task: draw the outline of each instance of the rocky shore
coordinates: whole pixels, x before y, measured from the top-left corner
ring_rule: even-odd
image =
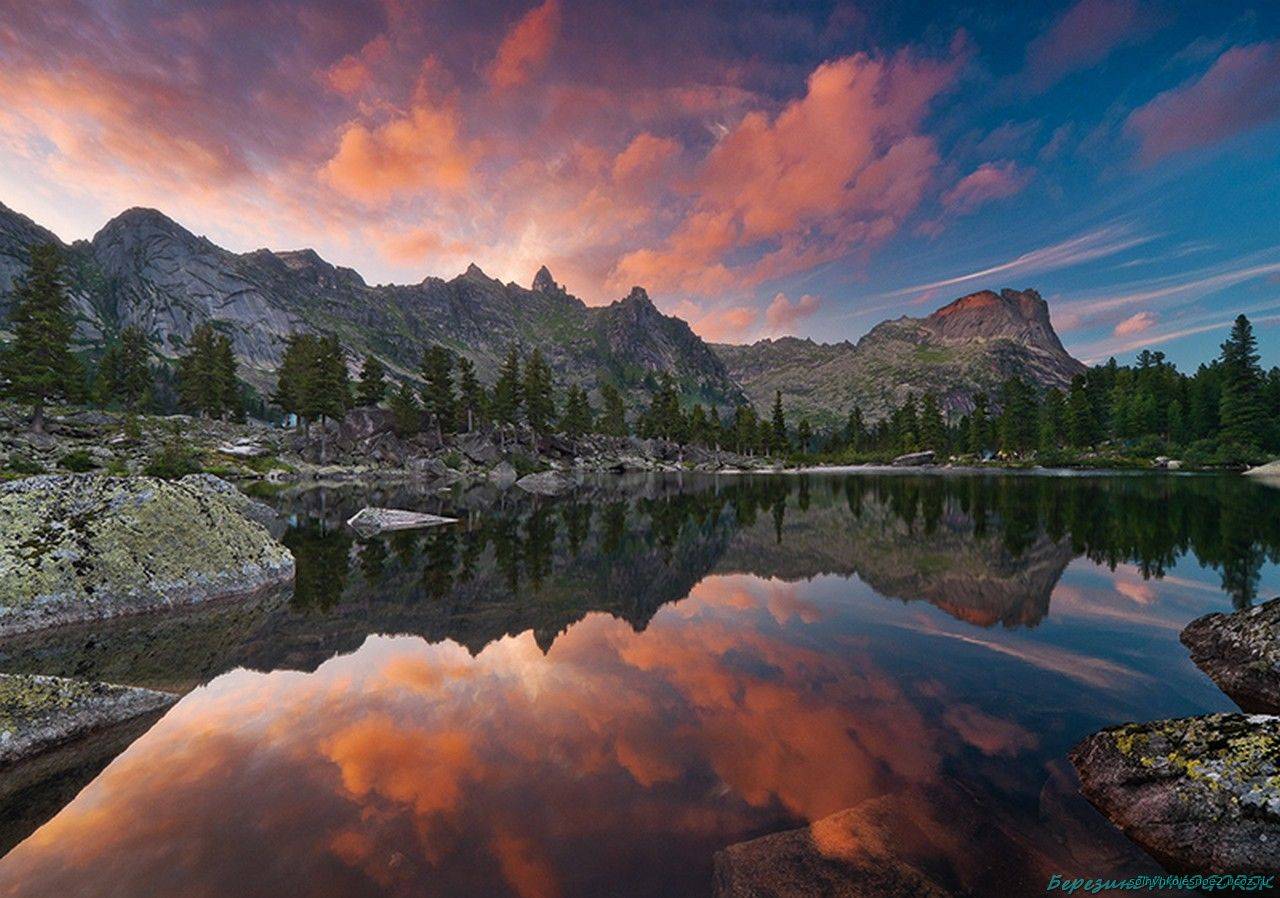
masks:
[[[264,526],[246,515],[256,509],[231,486],[211,477],[195,476],[172,482],[156,478],[80,474],[37,476],[0,485],[0,637],[75,622],[102,619],[247,594],[291,580],[294,568],[292,554],[273,539]]]
[[[1280,871],[1280,718],[1272,713],[1280,706],[1280,601],[1280,597],[1263,605],[1228,614],[1214,613],[1191,622],[1180,635],[1197,665],[1244,710],[1268,713],[1218,714],[1109,727],[1086,738],[1073,749],[1069,758],[1079,775],[1083,793],[1103,814],[1169,869],[1186,872],[1240,874]]]

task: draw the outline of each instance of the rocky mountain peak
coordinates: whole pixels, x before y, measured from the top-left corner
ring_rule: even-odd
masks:
[[[622,301],[624,304],[657,311],[645,288],[639,286],[633,286],[630,292]]]
[[[531,290],[539,292],[564,292],[564,288],[557,284],[547,266],[544,265],[539,268],[532,281]]]
[[[1032,289],[1020,291],[1005,288],[998,293],[990,290],[979,291],[959,298],[931,314],[923,322],[937,337],[945,341],[963,341],[1005,339],[1060,353],[1064,351],[1050,321],[1048,305],[1038,292]]]

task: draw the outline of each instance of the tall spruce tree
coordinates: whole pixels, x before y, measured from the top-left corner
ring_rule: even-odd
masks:
[[[42,244],[31,248],[28,272],[16,282],[8,324],[15,337],[0,359],[0,394],[32,406],[31,430],[44,433],[46,406],[50,401],[78,400],[82,392],[82,367],[70,348],[75,325],[61,274],[61,252],[55,244]]]
[[[593,414],[586,391],[582,388],[577,386],[571,386],[568,391],[560,423],[561,429],[566,435],[575,438],[592,431],[594,425]]]
[[[948,450],[947,430],[938,402],[932,393],[926,393],[922,399],[919,418],[919,440],[921,449],[932,450],[942,455],[946,454]]]
[[[518,420],[522,404],[521,375],[520,359],[518,348],[513,344],[509,349],[493,388],[491,407],[492,418],[499,424],[513,425]]]
[[[422,391],[423,404],[435,423],[438,437],[455,431],[458,418],[457,403],[453,379],[454,356],[446,347],[437,345],[428,349],[424,354],[421,366],[421,373],[425,382]]]
[[[186,346],[186,350],[178,359],[178,388],[181,405],[189,412],[204,417],[219,417],[232,400],[224,395],[229,386],[222,339],[212,324],[207,322],[196,327]],[[231,373],[231,384],[234,384],[234,367]],[[228,340],[226,351],[230,352]]]
[[[539,348],[535,347],[526,362],[521,387],[526,422],[537,433],[545,432],[549,424],[555,417],[554,387],[551,372]]]
[[[309,361],[302,415],[308,420],[323,423],[330,418],[340,418],[352,404],[350,380],[344,353],[337,337],[330,335],[313,339],[311,357]]]
[[[1222,344],[1219,362],[1222,373],[1222,390],[1220,403],[1221,441],[1225,446],[1256,447],[1264,443],[1264,435],[1271,422],[1266,420],[1262,394],[1263,376],[1252,326],[1244,314],[1236,318],[1226,341]]]
[[[102,405],[117,403],[132,412],[150,403],[153,387],[153,376],[148,361],[148,349],[145,335],[138,327],[130,325],[121,331],[118,338],[109,344],[99,364],[95,385],[98,400]]]
[[[385,376],[385,367],[379,359],[370,354],[365,356],[356,387],[356,404],[360,406],[376,406],[385,399],[387,391],[387,384]]]
[[[478,380],[474,365],[467,356],[459,355],[457,361],[459,392],[458,422],[460,427],[469,433],[485,418],[487,400],[485,388]]]
[[[620,437],[627,436],[629,432],[624,404],[620,393],[612,383],[606,382],[600,385],[600,389],[602,408],[598,423],[600,432],[607,435]]]
[[[420,431],[422,410],[418,402],[414,389],[407,383],[402,383],[391,395],[389,406],[393,419],[393,426],[396,433],[402,437],[414,436]]]
[[[968,435],[968,452],[979,457],[991,447],[990,425],[988,415],[988,399],[985,393],[977,393],[973,398],[974,408],[969,416]]]
[[[771,431],[771,447],[780,451],[788,445],[788,430],[780,390],[776,390],[770,423]]]

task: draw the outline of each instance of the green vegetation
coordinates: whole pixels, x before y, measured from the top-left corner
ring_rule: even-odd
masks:
[[[85,450],[73,450],[63,455],[58,462],[60,468],[77,473],[83,473],[96,469],[98,466],[91,455]]]
[[[353,403],[351,387],[344,354],[336,337],[311,334],[295,334],[289,337],[277,379],[277,387],[270,400],[286,413],[296,415],[301,426],[308,427],[311,422],[341,417]]]
[[[360,406],[376,406],[385,398],[387,390],[384,365],[373,355],[366,355],[356,388],[356,404]]]
[[[148,349],[145,334],[137,327],[129,326],[122,331],[117,339],[109,343],[98,365],[94,387],[94,395],[98,405],[105,406],[117,402],[125,409],[132,411],[150,406],[152,400],[154,378],[148,363]]]
[[[229,337],[217,333],[212,325],[207,323],[195,328],[185,354],[178,359],[178,388],[181,405],[186,411],[208,417],[229,417],[240,421],[244,415],[244,404],[239,391],[236,362]]]
[[[176,421],[171,423],[170,432],[159,450],[150,460],[143,471],[145,475],[167,479],[179,479],[187,475],[202,472],[202,467],[199,456],[187,443],[180,425]]]
[[[13,303],[9,311],[8,324],[14,335],[13,341],[0,357],[0,395],[32,406],[31,429],[43,433],[45,408],[50,401],[80,399],[83,375],[80,363],[70,348],[75,325],[62,277],[62,263],[60,251],[56,245],[46,244],[32,247],[29,271],[15,283]]]

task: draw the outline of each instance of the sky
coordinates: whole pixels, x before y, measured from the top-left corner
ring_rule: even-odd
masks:
[[[152,206],[230,250],[311,248],[379,284],[454,276],[473,261],[491,276],[528,285],[540,264],[590,305],[611,302],[641,284],[663,311],[684,317],[707,340],[738,342],[789,334],[826,341],[857,338],[883,318],[923,314],[976,289],[1039,289],[1068,350],[1088,362],[1158,349],[1185,368],[1213,356],[1234,315],[1254,319],[1265,364],[1280,364],[1280,4],[1141,0],[968,4],[948,2],[686,3],[562,0],[527,2],[229,0],[183,3],[0,0],[0,201],[70,240],[88,237],[128,206]]]

